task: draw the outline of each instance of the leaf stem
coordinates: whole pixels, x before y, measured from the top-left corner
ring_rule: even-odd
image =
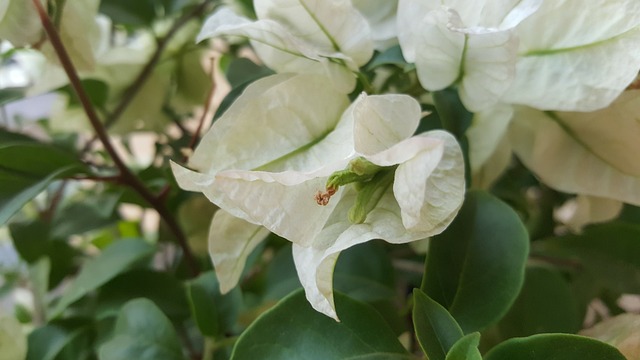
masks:
[[[175,219],[166,207],[163,201],[155,196],[150,191],[135,174],[133,174],[120,157],[110,140],[105,127],[99,118],[81,82],[75,67],[64,46],[54,25],[39,0],[31,0],[37,11],[45,31],[71,84],[98,138],[118,169],[121,182],[129,186],[143,198],[150,206],[154,208],[165,222],[178,241],[193,276],[199,274],[199,267],[189,247],[184,233]]]

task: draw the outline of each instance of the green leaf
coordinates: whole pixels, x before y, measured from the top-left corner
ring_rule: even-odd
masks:
[[[448,353],[454,344],[464,336],[461,328],[447,310],[419,289],[414,289],[413,293],[414,297],[413,320],[416,336],[423,351],[430,360],[445,360]]]
[[[187,300],[182,282],[169,272],[159,272],[148,269],[135,269],[119,275],[108,282],[99,289],[98,306],[96,313],[101,316],[115,315],[122,306],[127,302],[135,298],[144,297],[154,302],[161,310],[165,314],[171,319],[175,321],[183,321],[189,316]]]
[[[136,239],[129,239],[116,242],[105,250],[96,258],[89,260],[83,267],[78,276],[64,293],[50,314],[50,318],[54,318],[60,315],[66,307],[100,286],[139,263],[148,260],[155,250],[153,246],[142,240]]]
[[[558,261],[569,264],[572,271],[574,288],[583,296],[582,303],[587,302],[604,291],[610,291],[616,293],[640,293],[640,241],[640,227],[632,224],[613,223],[588,227],[581,235],[573,235],[548,239],[535,242],[532,249],[533,254],[537,256],[550,257]]]
[[[67,204],[56,211],[52,224],[52,237],[57,238],[66,238],[72,235],[79,234],[98,229],[114,224],[117,219],[115,212],[120,198],[119,194],[104,194],[88,193],[80,201]]]
[[[377,53],[372,59],[366,66],[366,70],[370,71],[378,67],[385,65],[394,65],[400,67],[406,67],[407,63],[402,54],[400,46],[396,45],[380,53]]]
[[[486,354],[485,360],[582,360],[587,359],[610,360],[626,360],[624,356],[615,348],[609,345],[599,341],[585,337],[575,335],[563,334],[542,334],[523,338],[517,338],[511,339],[498,345]]]
[[[201,275],[187,284],[187,294],[192,315],[198,327],[203,335],[213,337],[230,330],[235,323],[240,312],[240,307],[242,304],[242,292],[236,287],[229,294],[221,295],[219,288],[219,283],[213,271],[201,274]]]
[[[550,268],[537,266],[527,268],[524,285],[517,299],[509,311],[498,325],[502,338],[520,337],[543,333],[575,333],[581,328],[581,316],[578,312],[577,304],[568,282],[559,271]]]
[[[92,321],[80,318],[59,321],[52,322],[31,332],[28,338],[28,347],[27,360],[79,359],[78,355],[91,347],[90,341],[92,334]]]
[[[156,16],[155,5],[160,2],[156,0],[137,0],[133,1],[127,0],[101,0],[99,11],[108,16],[116,23],[138,26],[146,26],[151,25]]]
[[[335,297],[340,323],[312,309],[302,291],[296,291],[281,301],[273,308],[259,317],[241,336],[235,346],[232,355],[232,360],[255,359],[346,359],[350,358],[367,359],[411,359],[381,316],[367,305],[357,302],[337,293]]]
[[[116,321],[114,337],[99,348],[99,360],[128,360],[132,359],[149,360],[183,360],[184,358],[179,340],[169,319],[150,301],[146,299],[136,299],[127,303],[120,312]]]
[[[432,239],[427,257],[425,275],[421,288],[425,293],[445,307],[457,321],[465,334],[482,329],[498,321],[508,310],[517,297],[524,280],[525,264],[529,248],[528,236],[525,228],[518,216],[510,207],[488,193],[479,191],[469,191],[466,196],[465,202],[453,223],[441,234]]]
[[[24,92],[22,89],[18,88],[3,88],[5,89],[0,89],[0,106],[4,105],[13,101],[18,100],[24,97]]]
[[[482,360],[482,357],[478,347],[480,339],[480,333],[476,332],[467,335],[463,337],[455,343],[447,354],[446,360]]]
[[[29,222],[14,222],[9,225],[10,234],[15,248],[22,259],[29,263],[33,263],[43,256],[47,254],[49,249],[49,239],[50,229],[49,224],[41,220],[37,219]]]
[[[108,99],[109,91],[108,85],[103,81],[95,79],[83,79],[81,83],[87,94],[91,103],[98,108],[104,108]],[[78,107],[82,106],[70,84],[60,88],[60,91],[67,95],[69,99],[67,106],[73,106]]]
[[[49,144],[18,140],[18,142],[4,143],[0,147],[0,225],[6,223],[12,215],[18,211],[29,201],[39,194],[54,180],[66,176],[82,172],[86,169],[76,156]]]

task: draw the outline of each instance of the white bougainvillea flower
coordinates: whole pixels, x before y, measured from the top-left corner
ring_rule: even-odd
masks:
[[[509,130],[509,137],[515,153],[530,170],[540,177],[545,184],[560,191],[613,199],[635,205],[640,205],[640,164],[637,160],[637,155],[640,151],[640,123],[637,119],[640,109],[640,90],[625,91],[614,103],[608,107],[594,112],[546,112],[524,107],[517,108]]]
[[[538,11],[520,23],[515,30],[520,40],[515,79],[511,88],[501,100],[508,103],[523,104],[543,110],[578,111],[591,111],[608,106],[636,77],[640,68],[640,2],[636,0],[596,0],[587,2],[580,0],[545,1]]]
[[[373,53],[373,43],[371,37],[371,31],[366,19],[355,9],[349,0],[258,0],[253,3],[259,20],[253,21],[236,14],[227,8],[222,8],[207,19],[197,38],[197,42],[207,38],[222,36],[236,36],[248,38],[259,57],[267,66],[278,72],[310,73],[323,74],[331,79],[335,86],[349,92],[355,87],[355,72],[370,59]]]
[[[398,36],[405,60],[415,63],[419,81],[426,90],[438,91],[457,83],[462,102],[470,110],[475,112],[496,103],[509,87],[514,77],[517,51],[517,40],[513,28],[537,10],[543,0],[510,0],[490,1],[452,0],[436,1],[414,0],[400,0],[398,7]]]
[[[212,127],[194,153],[190,165],[195,171],[171,164],[179,185],[186,190],[202,192],[224,211],[214,217],[210,237],[211,255],[224,291],[236,285],[247,255],[266,235],[261,227],[293,242],[296,267],[310,303],[317,310],[337,319],[333,302],[332,269],[341,250],[372,239],[382,239],[392,243],[407,243],[440,233],[453,219],[462,203],[464,192],[464,169],[461,151],[453,136],[443,131],[434,131],[412,136],[418,126],[421,111],[418,102],[406,95],[360,96],[351,106],[345,93],[332,89],[330,81],[321,76],[281,74],[262,79],[252,84]],[[239,237],[226,228],[242,228],[243,240]]]

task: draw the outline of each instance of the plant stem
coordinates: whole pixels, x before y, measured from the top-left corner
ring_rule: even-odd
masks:
[[[44,29],[73,88],[98,138],[113,161],[120,173],[121,182],[129,186],[143,198],[150,206],[154,208],[165,222],[176,238],[184,254],[187,263],[194,277],[199,273],[199,268],[196,260],[193,256],[187,242],[186,237],[175,219],[160,199],[153,195],[137,176],[130,171],[114,148],[103,124],[100,120],[81,82],[77,72],[52,22],[39,0],[31,0],[36,8]]]

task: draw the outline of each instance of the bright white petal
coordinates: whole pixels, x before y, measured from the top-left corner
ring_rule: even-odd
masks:
[[[472,176],[472,187],[479,189],[490,189],[494,183],[507,169],[511,163],[513,151],[509,142],[508,136],[504,135],[499,141],[494,151],[481,167],[473,171]]]
[[[421,24],[426,14],[430,11],[435,9],[432,2],[413,0],[399,0],[398,4],[396,25],[398,33],[398,38],[404,58],[411,63],[416,62],[416,50],[419,45],[419,35],[422,30]]]
[[[324,174],[307,174],[289,171],[278,173],[273,173],[250,171],[224,171],[217,174],[215,182],[205,194],[212,197],[217,205],[229,211],[239,211],[248,215],[246,219],[251,222],[261,224],[274,233],[291,241],[306,246],[316,237],[333,211],[341,196],[343,189],[339,190],[332,198],[327,206],[318,205],[314,197],[320,191],[324,191],[328,176],[333,172],[344,168],[348,162],[337,164],[335,168],[325,169]]]
[[[339,252],[331,254],[326,254],[311,247],[305,247],[294,243],[292,248],[293,252],[293,257],[299,279],[305,290],[306,298],[315,310],[339,321],[335,308],[333,293],[333,271],[339,255]]]
[[[453,136],[443,131],[432,131],[417,136],[397,145],[394,150],[409,153],[413,152],[410,145],[419,145],[423,148],[408,160],[400,163],[396,171],[393,191],[401,210],[403,225],[410,231],[423,233],[424,237],[435,235],[444,230],[450,223],[462,204],[465,190],[464,173],[464,163],[459,145]],[[415,144],[409,143],[415,139]]]
[[[596,122],[607,122],[606,133],[589,133],[590,129],[582,132],[581,127],[575,127],[575,120],[564,120],[582,115],[595,116],[595,114],[581,114],[547,113],[531,109],[522,108],[517,110],[510,131],[510,139],[515,152],[522,161],[548,185],[560,191],[610,198],[640,206],[640,178],[637,173],[638,166],[628,161],[640,151],[637,140],[624,150],[618,158],[611,158],[618,143],[627,145],[633,136],[628,131],[637,133],[637,120],[635,127],[624,126],[625,120],[607,117],[608,109],[597,112],[603,117]],[[583,123],[587,129],[595,122],[586,118]],[[620,122],[621,126],[617,127],[616,122]]]
[[[211,224],[209,232],[209,254],[214,265],[217,277],[220,283],[220,289],[223,294],[228,292],[236,286],[244,269],[247,258],[250,254],[268,235],[270,231],[259,225],[255,225],[238,218],[222,210],[218,210],[214,215]]]
[[[463,0],[443,0],[441,5],[446,7],[451,8],[458,12],[465,26],[470,29],[477,28],[490,28],[496,30],[506,30],[512,28],[535,12],[540,6],[543,0],[479,0],[475,1]]]
[[[307,171],[323,166],[334,159],[347,157],[353,151],[352,128],[346,125],[339,124],[343,112],[348,106],[347,95],[334,89],[325,77],[305,75],[280,74],[261,79],[251,84],[222,117],[218,119],[204,137],[192,156],[190,165],[202,172],[213,174],[225,169],[237,169],[248,170],[258,168],[271,171],[280,171],[285,169]]]
[[[456,12],[437,9],[426,14],[419,24],[419,32],[414,34],[415,50],[415,62],[419,80],[423,87],[428,90],[435,91],[443,89],[454,83],[460,75],[464,49],[466,41],[463,33],[451,30],[448,25],[453,22],[461,24]],[[401,38],[401,46],[404,46]]]
[[[421,115],[421,109],[419,103],[411,97],[406,95],[390,95],[368,96],[363,94],[353,104],[355,148],[358,153],[365,155],[371,155],[385,150],[401,141],[410,137],[418,127]]]
[[[255,0],[254,5],[258,19],[272,19],[282,24],[296,37],[324,52],[330,52],[342,53],[351,59],[359,66],[363,65],[373,56],[373,47],[370,28],[366,20],[353,6],[350,0]]]
[[[505,102],[523,104],[545,110],[580,111],[590,111],[604,107],[613,101],[637,75],[640,65],[640,2],[633,0],[593,0],[587,4],[580,0],[545,1],[540,10],[520,24],[516,29],[520,42],[519,57],[514,84],[504,97]]]
[[[237,36],[250,39],[255,51],[266,65],[278,72],[290,72],[316,74],[323,74],[331,79],[336,87],[350,93],[355,85],[355,78],[349,69],[349,64],[355,69],[351,59],[339,53],[332,49],[315,47],[314,44],[306,42],[304,38],[295,35],[280,22],[269,19],[253,21],[237,15],[227,8],[222,8],[207,19],[197,38],[198,42],[206,38],[221,36]],[[345,66],[329,60],[332,58],[345,60]]]
[[[508,90],[515,75],[515,69],[517,46],[517,40],[511,31],[497,31],[485,33],[467,35],[466,49],[462,67],[463,75],[459,90],[461,101],[470,111],[475,112],[485,109],[497,103],[504,92]]]

